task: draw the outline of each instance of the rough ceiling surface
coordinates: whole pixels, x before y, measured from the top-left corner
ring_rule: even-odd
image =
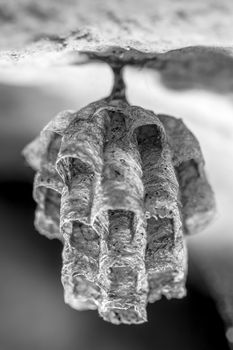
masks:
[[[1,52],[0,59],[0,65],[18,62],[37,61],[43,58],[51,63],[62,56],[75,51],[90,50],[95,50],[99,51],[108,46],[117,46],[128,49],[132,48],[149,53],[161,54],[165,52],[191,46],[209,46],[231,48],[233,39],[233,33],[230,29],[233,18],[233,3],[228,0],[217,1],[213,0],[204,1],[198,0],[192,2],[184,0],[165,0],[161,1],[155,0],[134,1],[130,0],[112,0],[108,1],[102,0],[93,1],[89,0],[82,1],[72,0],[63,1],[59,0],[43,0],[39,2],[34,0],[1,0],[0,5],[0,20],[1,24],[0,45]]]
[[[101,59],[108,62],[121,62],[128,64],[145,65],[161,73],[163,83],[170,88],[174,89],[200,88],[225,94],[232,91],[233,60],[232,53],[233,33],[230,29],[233,21],[233,2],[226,0],[217,1],[213,0],[204,1],[198,0],[192,2],[184,0],[147,0],[141,1],[125,0],[95,1],[87,0],[83,1],[71,0],[64,1],[58,0],[43,0],[39,2],[34,0],[1,0],[0,5],[0,69],[15,69],[19,66],[42,67],[64,66],[83,63],[92,58]],[[82,54],[89,51],[88,55]]]

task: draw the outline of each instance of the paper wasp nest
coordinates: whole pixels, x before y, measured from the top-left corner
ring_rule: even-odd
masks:
[[[214,197],[203,170],[204,162],[198,141],[180,120],[169,116],[155,114],[140,107],[131,106],[124,100],[104,99],[89,105],[77,112],[65,111],[59,114],[44,128],[39,137],[26,147],[24,154],[28,163],[36,172],[34,187],[34,198],[37,203],[35,218],[35,225],[38,231],[49,238],[58,238],[64,243],[63,256],[62,281],[65,293],[65,302],[77,310],[96,309],[104,319],[113,323],[141,323],[147,321],[146,308],[147,303],[156,301],[163,295],[169,298],[182,298],[185,294],[185,283],[187,264],[184,234],[191,234],[202,230],[210,221],[214,212]]]

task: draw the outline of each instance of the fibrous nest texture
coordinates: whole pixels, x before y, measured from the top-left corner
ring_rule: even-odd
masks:
[[[151,111],[138,107],[129,105],[126,101],[107,98],[93,103],[78,111],[65,111],[60,113],[49,123],[35,140],[25,148],[24,153],[27,161],[36,172],[34,184],[34,198],[37,203],[35,218],[35,226],[40,233],[50,238],[58,238],[64,243],[62,277],[66,303],[79,310],[90,309],[97,309],[102,318],[113,323],[141,323],[147,321],[146,308],[147,303],[156,301],[164,295],[168,298],[182,298],[185,294],[185,283],[187,264],[184,236],[201,231],[212,219],[215,207],[213,193],[204,173],[204,162],[198,141],[180,119],[163,115],[156,115]]]

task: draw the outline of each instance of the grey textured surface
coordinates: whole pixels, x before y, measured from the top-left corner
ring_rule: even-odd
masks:
[[[91,52],[97,57],[109,62],[114,61],[143,65],[160,72],[163,84],[172,89],[189,89],[195,88],[227,94],[232,93],[233,63],[232,53],[233,43],[233,36],[231,28],[233,20],[233,3],[229,0],[208,0],[204,1],[168,0],[121,1],[117,0],[78,1],[44,0],[38,2],[34,0],[1,0],[0,5],[0,70],[7,79],[14,82],[14,77],[19,70],[22,75],[28,76],[28,68],[37,71],[46,67],[66,66],[85,63],[92,55],[85,55],[81,52]]]
[[[135,1],[131,0],[121,1],[111,0],[107,2],[103,0],[98,0],[94,2],[90,0],[81,1],[73,0],[64,1],[58,0],[43,0],[39,2],[28,0],[9,1],[2,0],[0,9],[2,30],[0,43],[2,48],[15,47],[21,47],[28,43],[43,38],[48,38],[48,42],[52,44],[74,48],[91,45],[128,45],[135,48],[160,52],[192,45],[229,46],[232,42],[233,36],[229,28],[232,22],[233,14],[233,6],[231,1],[225,0],[220,1],[214,0],[188,2],[184,0],[173,1],[169,0],[153,0]]]
[[[134,63],[146,64],[153,69],[160,71],[165,85],[174,89],[202,88],[223,93],[232,92],[233,61],[232,57],[233,37],[231,27],[233,20],[233,3],[229,0],[188,1],[182,0],[164,0],[124,1],[112,0],[108,1],[98,0],[94,2],[90,0],[80,1],[71,0],[67,1],[44,0],[39,2],[26,0],[13,1],[1,0],[0,7],[1,31],[0,36],[0,69],[9,69],[9,75],[13,74],[17,66],[29,67],[35,69],[60,65],[79,64],[87,60],[86,56],[79,53],[86,51],[91,51],[99,54],[107,51],[106,57],[109,63],[112,55],[118,61],[125,60],[122,49],[126,50],[127,62]],[[110,55],[108,49],[114,47]]]

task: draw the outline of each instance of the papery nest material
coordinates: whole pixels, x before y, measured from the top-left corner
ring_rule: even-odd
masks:
[[[98,309],[99,313],[104,319],[113,323],[141,323],[147,321],[146,308],[147,303],[156,301],[163,295],[169,298],[182,298],[185,294],[185,282],[187,270],[187,258],[184,236],[200,231],[208,225],[215,213],[215,204],[213,192],[205,176],[203,156],[198,141],[180,119],[164,115],[157,115],[140,107],[132,106],[122,99],[107,98],[90,104],[79,111],[65,111],[58,114],[42,131],[40,135],[24,149],[24,155],[28,163],[36,172],[34,184],[34,198],[37,203],[35,218],[35,225],[38,231],[49,238],[58,238],[64,243],[62,277],[66,302],[76,309]]]

